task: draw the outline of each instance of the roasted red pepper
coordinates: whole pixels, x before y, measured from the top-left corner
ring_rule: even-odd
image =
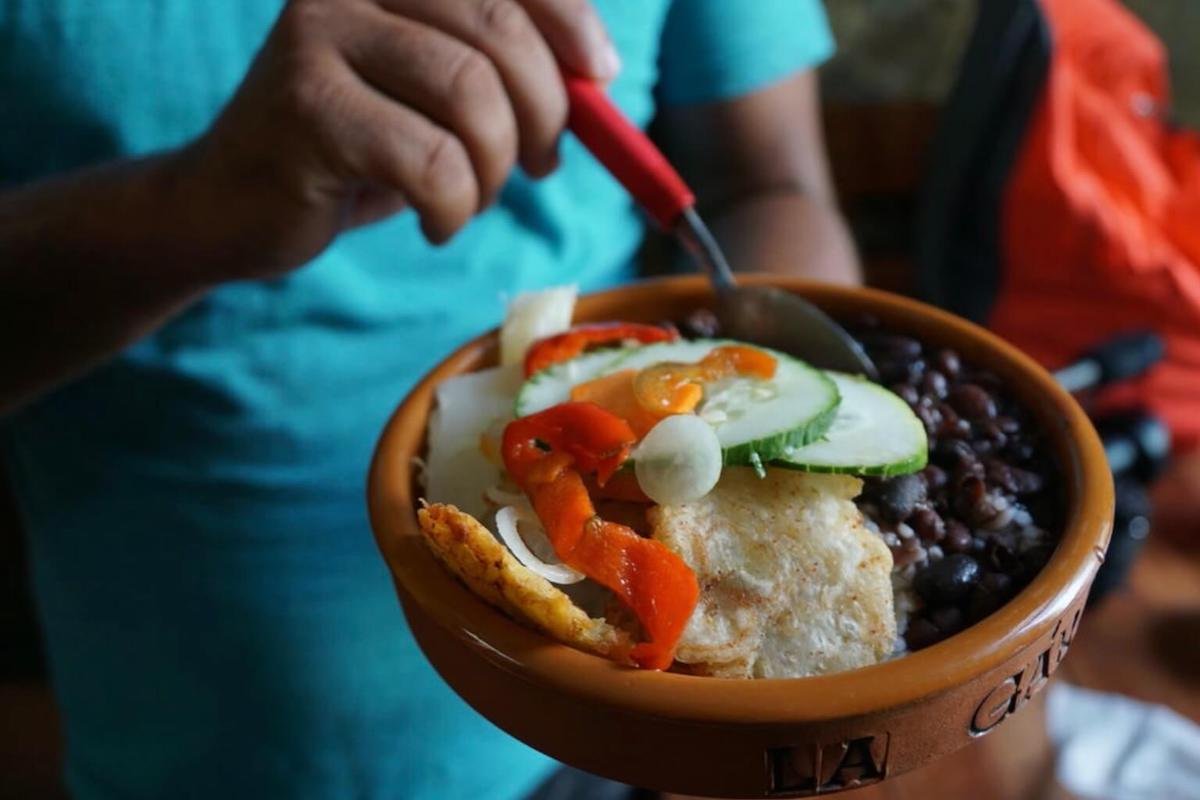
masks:
[[[589,347],[628,341],[634,341],[644,344],[676,340],[679,336],[678,332],[671,328],[645,324],[617,322],[607,322],[578,325],[563,333],[540,340],[529,349],[524,364],[525,374],[529,376],[553,364],[573,358],[581,354]]]
[[[601,486],[627,458],[636,439],[627,422],[592,403],[569,402],[511,422],[504,431],[502,450],[506,469],[529,498],[558,556],[567,564],[614,592],[636,615],[648,640],[635,646],[630,657],[640,667],[663,670],[671,665],[677,643],[694,609],[700,591],[694,573],[681,558],[658,541],[644,538],[628,527],[602,520],[596,513],[580,472],[593,473]]]
[[[612,500],[630,503],[650,504],[654,502],[642,491],[633,470],[623,470],[613,474],[602,487],[591,477],[585,475],[585,483],[591,496],[598,500]]]

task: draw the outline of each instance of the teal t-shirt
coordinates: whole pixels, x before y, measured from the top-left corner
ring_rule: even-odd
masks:
[[[587,290],[627,280],[642,233],[640,217],[622,190],[567,136],[561,170],[541,183],[514,174],[498,203],[442,249],[426,245],[410,212],[345,236],[310,265],[282,279],[225,285],[110,362],[2,422],[5,450],[30,543],[32,571],[57,696],[65,721],[67,782],[78,798],[511,798],[529,791],[554,765],[481,719],[445,687],[418,652],[406,627],[365,518],[364,477],[376,435],[413,380],[460,342],[499,321],[503,297],[528,288],[571,282]],[[276,0],[0,0],[0,187],[93,162],[175,146],[201,134],[235,88],[282,5]],[[646,124],[658,103],[691,103],[739,95],[816,63],[832,46],[817,0],[596,0],[625,63],[611,92],[637,123]]]

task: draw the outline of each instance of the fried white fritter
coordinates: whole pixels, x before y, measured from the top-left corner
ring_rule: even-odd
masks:
[[[880,538],[867,530],[853,499],[862,488],[858,478],[772,469],[761,479],[751,469],[727,467],[715,489],[702,499],[678,506],[652,508],[649,515],[654,537],[680,554],[696,573],[701,589],[699,603],[681,639],[676,658],[692,672],[723,677],[794,677],[831,673],[881,662],[892,652],[896,632],[891,581],[892,556]]]
[[[601,619],[593,619],[558,588],[520,563],[500,541],[479,521],[451,505],[433,503],[418,511],[418,520],[425,540],[436,557],[475,593],[516,619],[564,643],[583,650],[624,662],[632,645],[629,635]]]

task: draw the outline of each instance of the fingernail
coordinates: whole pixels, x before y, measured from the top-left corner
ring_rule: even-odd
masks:
[[[621,70],[622,64],[619,54],[611,40],[607,40],[601,52],[599,74],[595,77],[605,80],[611,80],[615,78]]]

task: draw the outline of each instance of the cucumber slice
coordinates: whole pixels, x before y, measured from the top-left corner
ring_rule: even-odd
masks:
[[[758,465],[780,457],[785,451],[817,440],[832,424],[839,398],[834,382],[819,370],[779,352],[767,350],[777,359],[776,375],[769,381],[743,377],[725,379],[706,387],[705,398],[695,412],[714,428],[721,446],[723,464]],[[549,368],[530,378],[518,394],[516,408],[518,416],[528,415],[568,400],[571,388],[579,383],[620,370],[639,369],[662,362],[695,363],[719,345],[737,343],[715,339],[654,344],[611,351],[598,351]]]
[[[915,472],[927,466],[928,444],[924,426],[904,400],[887,389],[864,378],[840,373],[826,372],[836,385],[842,399],[833,423],[821,440],[805,446],[789,449],[774,465],[812,472],[845,473],[886,477]]]
[[[523,417],[569,400],[570,389],[577,385],[609,373],[616,362],[629,355],[634,347],[600,349],[551,366],[527,378],[517,393],[514,408],[516,417]]]

